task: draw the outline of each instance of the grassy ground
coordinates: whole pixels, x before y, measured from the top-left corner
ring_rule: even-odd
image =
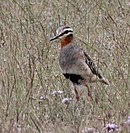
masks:
[[[17,0],[0,0],[0,132],[3,133],[92,133],[92,131],[88,131],[91,127],[94,133],[103,133],[108,132],[109,128],[105,129],[103,128],[109,123],[113,123],[119,126],[120,130],[113,132],[130,133],[130,128],[125,122],[130,114],[130,0],[79,0],[75,1],[67,0]],[[90,54],[93,59],[104,75],[110,80],[111,84],[109,87],[99,83],[96,83],[91,86],[94,101],[89,101],[87,97],[87,91],[84,87],[79,103],[76,102],[71,83],[64,78],[60,71],[58,64],[59,47],[56,42],[52,43],[49,42],[49,38],[55,35],[55,30],[62,25],[68,25],[73,28],[77,39],[81,39],[84,43],[81,44],[88,54]],[[69,104],[65,104],[61,101],[65,98],[72,98]],[[63,94],[52,94],[57,90],[62,90]]]

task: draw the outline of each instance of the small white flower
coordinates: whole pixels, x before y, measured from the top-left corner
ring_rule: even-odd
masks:
[[[94,129],[92,128],[88,128],[88,133],[93,133],[94,131]]]
[[[110,123],[106,125],[106,127],[102,130],[107,130],[108,132],[117,131],[119,130],[119,127],[115,124]]]
[[[115,124],[110,124],[110,123],[105,126],[107,127],[112,128],[116,128],[119,127]]]
[[[40,100],[45,100],[46,98],[44,96],[40,96]]]
[[[128,2],[127,5],[130,6],[130,2]]]
[[[56,95],[61,94],[64,92],[60,90],[57,91],[53,91],[52,94],[52,95]]]
[[[20,132],[22,129],[21,125],[17,123],[14,123],[14,127]]]
[[[130,116],[128,116],[128,120],[130,123]]]
[[[85,127],[82,131],[82,133],[95,133],[95,129],[93,128],[87,128]]]
[[[62,100],[62,104],[63,103],[67,105],[71,103],[72,99],[73,98],[63,98]]]
[[[130,126],[130,117],[129,115],[127,121],[124,122],[125,125]]]
[[[59,90],[58,91],[57,90],[58,94],[62,94],[64,92]]]

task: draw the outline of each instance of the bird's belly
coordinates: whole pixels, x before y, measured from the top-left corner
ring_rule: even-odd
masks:
[[[80,81],[85,79],[80,75],[72,74],[67,73],[63,73],[63,74],[65,77],[65,78],[69,79],[72,83],[77,85],[81,85]]]
[[[78,75],[79,76],[83,78],[82,80],[84,80],[84,82],[89,83],[89,82],[93,82],[95,79],[95,75],[93,75],[91,71],[87,65],[81,62],[79,63],[74,62],[76,63],[69,63],[68,65],[66,61],[65,63],[61,64],[60,63],[61,70],[62,68],[62,73],[72,75],[70,78],[70,79],[73,83],[72,79],[73,80],[77,79]],[[75,75],[77,76],[72,76]],[[80,84],[82,84],[81,82]],[[79,83],[79,80],[78,81]]]
[[[81,75],[85,75],[83,76],[87,75],[85,76],[89,75],[92,75],[92,73],[90,69],[85,63],[81,62],[73,62],[69,63],[67,62],[64,62],[60,63],[60,66],[64,74],[65,73],[76,74]]]
[[[81,70],[82,69],[79,69],[75,64],[73,65],[74,64],[64,65],[61,64],[60,66],[63,72],[64,73],[77,74],[79,75],[83,73]]]

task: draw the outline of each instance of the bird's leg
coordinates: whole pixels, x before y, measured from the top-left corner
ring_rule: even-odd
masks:
[[[88,90],[88,97],[89,97],[91,101],[93,101],[92,92],[90,90],[89,86],[87,84],[86,86]]]
[[[76,85],[74,85],[74,89],[76,96],[76,100],[79,101],[79,96],[78,92],[76,88]]]
[[[88,83],[88,80],[80,80],[80,84],[81,84],[87,87],[88,91],[88,96],[92,102],[93,99],[92,94],[89,87],[87,83]]]

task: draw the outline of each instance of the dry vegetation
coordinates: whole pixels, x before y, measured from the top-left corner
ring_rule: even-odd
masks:
[[[88,133],[93,132],[87,130],[91,127],[94,133],[104,133],[109,128],[102,130],[109,123],[113,123],[118,125],[120,129],[113,132],[130,133],[130,128],[128,124],[124,123],[130,114],[130,0],[78,0],[76,1],[68,0],[0,0],[0,132],[3,133]],[[49,42],[49,38],[55,35],[55,30],[61,25],[69,25],[75,30],[75,36],[83,41],[82,46],[91,56],[99,67],[103,74],[110,80],[111,84],[109,87],[99,83],[91,85],[94,101],[89,101],[87,98],[87,91],[84,87],[82,97],[79,103],[76,102],[73,92],[73,88],[69,82],[65,80],[65,79],[61,73],[58,64],[59,47],[56,42],[52,43]],[[73,98],[68,105],[62,103],[63,98]],[[57,90],[62,90],[63,94],[51,94]]]

